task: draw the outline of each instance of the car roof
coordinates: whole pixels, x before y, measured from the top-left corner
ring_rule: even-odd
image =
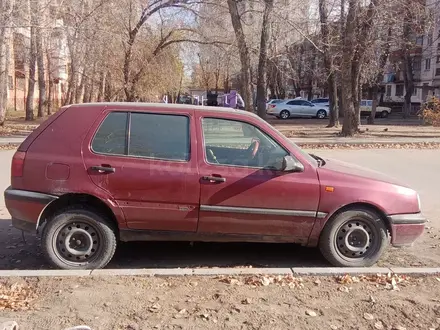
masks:
[[[243,110],[224,107],[205,106],[201,105],[181,104],[152,103],[136,102],[98,102],[96,103],[87,103],[75,104],[69,105],[69,107],[80,108],[89,108],[93,107],[106,108],[117,107],[130,109],[144,109],[144,108],[161,110],[162,109],[173,109],[201,111],[209,111],[215,113],[235,113],[242,114],[245,116],[255,117],[260,118],[253,113]]]

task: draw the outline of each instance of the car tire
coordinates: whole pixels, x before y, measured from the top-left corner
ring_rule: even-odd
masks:
[[[382,111],[381,114],[381,118],[387,118],[389,115],[388,111]]]
[[[366,208],[357,208],[343,211],[334,215],[326,224],[320,236],[319,247],[322,254],[333,266],[342,267],[368,267],[374,265],[379,259],[389,244],[389,240],[387,228],[382,218],[378,213]]]
[[[327,117],[327,113],[326,111],[321,109],[321,110],[318,111],[316,115],[317,118],[320,119],[325,119]]]
[[[117,242],[115,231],[110,222],[104,215],[96,211],[82,209],[79,207],[74,207],[62,211],[54,215],[46,224],[43,230],[42,237],[42,246],[43,254],[52,265],[58,268],[70,270],[93,269],[99,269],[105,267],[111,260],[116,250]]]
[[[284,120],[289,118],[290,116],[290,112],[287,110],[282,110],[279,115],[279,118]]]

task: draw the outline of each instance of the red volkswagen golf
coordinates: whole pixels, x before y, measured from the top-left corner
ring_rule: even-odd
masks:
[[[5,200],[15,228],[41,234],[43,252],[52,264],[62,269],[92,269],[105,267],[115,253],[118,241],[140,241],[144,240],[293,243],[319,248],[330,263],[337,266],[361,267],[375,264],[389,244],[396,246],[410,245],[423,233],[425,220],[421,213],[418,192],[387,177],[363,168],[305,153],[266,122],[253,114],[242,111],[211,107],[131,103],[101,103],[65,106],[35,130],[21,145],[13,158],[11,173],[11,185],[5,192]]]

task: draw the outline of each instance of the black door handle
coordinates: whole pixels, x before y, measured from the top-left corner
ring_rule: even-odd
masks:
[[[95,171],[97,171],[103,173],[115,173],[115,168],[114,168],[110,166],[92,166],[91,169]]]
[[[215,176],[203,176],[202,179],[206,181],[215,182],[221,183],[226,182],[226,178]]]

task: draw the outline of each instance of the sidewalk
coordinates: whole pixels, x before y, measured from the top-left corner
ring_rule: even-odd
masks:
[[[314,138],[294,137],[289,139],[299,145],[308,144],[306,145],[317,144],[349,144],[353,145],[364,144],[402,144],[425,143],[440,143],[440,138],[409,137],[365,137],[347,138],[343,137],[323,138]]]

